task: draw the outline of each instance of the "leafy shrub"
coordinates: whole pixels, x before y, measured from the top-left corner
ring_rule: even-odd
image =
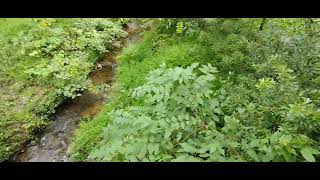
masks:
[[[50,93],[44,97],[37,98],[32,104],[30,104],[29,110],[39,117],[40,118],[44,119],[48,119],[49,115],[55,113],[55,109],[63,100],[64,99],[63,96],[59,95],[58,95],[54,92],[52,92]]]
[[[126,112],[122,110],[118,110],[109,114],[112,120],[107,127],[105,137],[112,140],[103,146],[101,150],[97,152],[99,158],[102,154],[104,160],[112,160],[122,156],[123,160],[142,160],[146,158],[151,161],[159,158],[165,160],[169,158],[170,152],[175,152],[174,148],[175,144],[179,144],[180,140],[185,141],[187,137],[197,133],[202,128],[206,126],[215,126],[215,121],[219,120],[216,114],[222,113],[216,105],[220,102],[209,97],[213,93],[210,82],[216,78],[213,74],[218,71],[212,66],[204,66],[200,69],[204,74],[198,77],[193,73],[193,69],[197,67],[197,63],[185,69],[179,68],[165,70],[163,67],[150,73],[147,84],[136,89],[132,93],[132,98],[138,98],[147,97],[144,101],[146,103],[144,107],[135,107],[129,108],[130,112]],[[213,113],[208,109],[199,107],[201,106],[213,108],[217,112]],[[203,114],[207,114],[207,118],[203,117]],[[121,128],[116,131],[117,127]],[[147,152],[149,157],[146,157]]]
[[[37,57],[44,60],[38,62],[35,66],[24,71],[31,76],[35,76],[41,79],[42,82],[50,85],[54,85],[60,92],[64,91],[64,96],[73,98],[77,95],[77,91],[87,87],[87,75],[93,67],[94,63],[97,59],[97,55],[106,53],[107,49],[111,49],[111,44],[115,38],[121,37],[124,33],[120,26],[106,19],[79,19],[74,22],[74,27],[63,28],[58,26],[55,27],[50,25],[56,20],[38,19],[36,20],[40,23],[40,27],[28,32],[23,32],[18,35],[18,37],[12,40],[13,45],[19,49],[20,56],[26,56]],[[73,90],[70,86],[77,87],[77,90]],[[69,86],[70,91],[66,92]],[[97,54],[92,57],[92,54]],[[50,61],[47,60],[49,57]]]
[[[156,28],[155,28],[158,32],[166,34],[175,34],[173,33],[180,34],[191,34],[191,35],[196,31],[200,30],[201,28],[205,27],[206,23],[204,19],[198,18],[168,18],[162,19],[164,18],[159,18],[156,23]]]
[[[319,161],[319,140],[320,106],[318,33],[319,25],[316,20],[304,19],[206,19],[190,21],[195,25],[191,33],[185,26],[188,19],[167,19],[156,22],[156,28],[148,34],[143,42],[124,51],[120,57],[120,64],[117,77],[117,87],[113,95],[113,100],[104,110],[103,114],[89,123],[85,123],[85,129],[95,131],[87,136],[82,128],[76,136],[77,143],[81,139],[95,141],[88,145],[83,144],[75,145],[78,158],[84,161],[90,153],[90,160],[107,161],[266,161]],[[217,100],[218,115],[208,104],[198,104],[193,107],[198,114],[182,109],[188,109],[190,101],[184,96],[177,101],[173,101],[177,95],[192,95],[198,93],[194,88],[191,92],[184,89],[190,86],[175,79],[176,74],[187,71],[193,62],[208,63],[220,70],[218,74],[213,74],[216,79],[204,83],[203,90],[209,85],[212,92],[209,97],[203,97],[203,102]],[[189,84],[193,84],[197,78],[205,74],[194,68]],[[152,72],[148,77],[147,72],[151,71],[164,61],[170,69],[161,68]],[[127,91],[131,88],[136,88],[129,99]],[[195,122],[194,125],[186,125],[186,122]],[[197,103],[202,100],[196,99],[191,103]],[[173,75],[166,78],[167,73]],[[107,126],[103,130],[103,122]],[[199,121],[203,117],[204,123]]]
[[[104,131],[102,145],[89,156],[104,161],[298,161],[303,157],[309,161],[315,161],[313,154],[319,154],[318,150],[311,146],[312,142],[305,136],[290,134],[284,129],[280,129],[273,133],[265,128],[259,128],[242,123],[235,115],[225,115],[220,105],[225,98],[224,90],[219,87],[218,78],[215,74],[218,70],[209,64],[199,68],[200,74],[193,72],[198,63],[184,69],[179,67],[166,69],[162,67],[150,73],[145,84],[132,91],[131,97],[144,101],[142,106],[121,109],[110,112],[110,121]],[[245,110],[238,110],[240,114]]]

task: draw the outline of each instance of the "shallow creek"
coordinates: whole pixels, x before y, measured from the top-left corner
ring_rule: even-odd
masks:
[[[42,134],[37,140],[33,141],[25,146],[9,160],[11,161],[22,162],[65,162],[72,161],[67,154],[68,147],[73,134],[74,130],[78,128],[79,122],[84,118],[92,118],[99,112],[106,102],[107,104],[108,90],[98,93],[93,93],[88,91],[84,91],[81,96],[77,97],[74,99],[67,99],[58,107],[56,112],[52,118],[51,124],[44,130]],[[129,22],[125,30],[127,32],[127,36],[115,42],[120,46],[120,48],[115,48],[108,53],[101,61],[97,63],[95,70],[90,73],[89,78],[96,85],[112,85],[116,68],[116,57],[121,51],[122,47],[125,47],[130,44],[135,42],[139,39],[141,30],[139,22],[133,22]]]

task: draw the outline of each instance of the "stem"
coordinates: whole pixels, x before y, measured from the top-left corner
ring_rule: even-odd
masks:
[[[188,137],[197,132],[198,131],[193,131],[195,132],[192,132],[189,134],[183,139],[175,144],[170,150],[177,146],[179,144],[185,141]]]
[[[171,150],[181,143],[185,141],[188,137],[198,132],[199,129],[200,131],[200,128],[199,128],[197,129],[195,130],[197,131],[194,131],[189,134],[184,138],[180,141],[175,144],[170,150],[171,153]]]
[[[230,146],[230,148],[228,149],[230,149],[237,155],[238,159],[240,159],[242,161],[244,160],[242,158],[236,150],[234,150],[236,149]]]
[[[263,18],[259,28],[261,32],[263,29],[264,25],[266,22],[266,18]]]

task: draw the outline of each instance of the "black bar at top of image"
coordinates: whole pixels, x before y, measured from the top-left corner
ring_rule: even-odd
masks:
[[[222,17],[226,18],[237,17],[312,17],[320,17],[315,3],[301,2],[261,1],[203,1],[184,1],[154,0],[150,1],[128,0],[115,1],[110,0],[106,1],[61,1],[56,1],[37,2],[27,1],[23,1],[19,2],[15,1],[4,1],[1,6],[0,17],[6,18],[10,17],[27,18],[31,17],[52,18],[69,18],[81,18],[97,17],[124,18],[148,18],[169,17],[167,18],[177,17],[181,18],[186,17],[192,18],[199,17]]]

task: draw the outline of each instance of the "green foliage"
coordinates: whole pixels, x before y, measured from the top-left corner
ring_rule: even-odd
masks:
[[[111,44],[115,38],[122,36],[124,32],[122,31],[120,26],[106,19],[79,19],[74,22],[75,27],[66,28],[58,27],[51,27],[51,25],[55,20],[42,19],[38,20],[41,27],[30,32],[22,33],[16,38],[12,40],[15,47],[19,47],[21,56],[27,55],[32,57],[45,58],[31,68],[24,71],[31,76],[39,77],[45,83],[55,86],[64,96],[73,98],[84,88],[86,88],[88,83],[86,77],[92,68],[96,57],[107,52],[107,49],[111,48]],[[47,60],[49,57],[50,61]]]
[[[310,139],[302,135],[288,134],[287,130],[281,129],[273,133],[265,128],[258,128],[250,125],[246,126],[238,119],[236,114],[226,115],[221,109],[221,102],[225,100],[224,91],[219,87],[218,78],[214,74],[218,72],[216,68],[209,65],[199,68],[200,76],[193,72],[198,63],[184,69],[179,67],[167,69],[163,67],[150,73],[145,84],[132,91],[132,98],[143,100],[143,105],[128,107],[110,112],[110,121],[104,131],[102,145],[97,150],[93,151],[90,157],[98,160],[109,161],[298,161],[303,157],[308,161],[315,161],[312,154],[318,154],[317,150],[312,147]],[[239,113],[244,113],[244,110],[238,110]]]
[[[128,25],[127,24],[129,21],[130,23],[130,18],[112,18],[109,20],[113,20],[112,21],[117,23],[121,25],[122,26]]]
[[[181,21],[179,21],[176,26],[176,32],[179,34],[181,34],[183,30],[183,22]]]
[[[195,30],[196,31],[200,30],[200,28],[203,28],[205,24],[205,20],[201,19],[193,18],[166,18],[164,19],[160,17],[156,23],[156,28],[158,32],[163,33],[167,33],[171,34],[175,32],[175,33],[180,34],[193,34]]]
[[[45,27],[50,26],[55,22],[56,22],[56,19],[52,18],[35,18],[31,20],[33,20],[33,21],[38,23],[39,26]]]
[[[45,127],[51,114],[55,112],[55,108],[66,98],[74,98],[80,95],[82,90],[93,88],[87,77],[96,62],[112,48],[112,41],[123,36],[124,32],[121,25],[127,21],[115,22],[109,19],[96,18],[92,19],[69,19],[41,18],[31,19],[27,19],[0,19],[0,62],[2,66],[0,66],[0,112],[1,116],[0,121],[0,161],[4,160],[14,153],[24,142]]]
[[[46,96],[34,99],[33,103],[30,104],[29,110],[42,119],[47,119],[50,117],[48,116],[52,114],[55,112],[55,108],[63,101],[63,96],[57,94],[53,92],[49,93]]]
[[[112,140],[102,146],[101,149],[94,153],[93,157],[102,157],[100,158],[107,161],[114,160],[125,160],[152,161],[156,160],[163,161],[170,159],[170,154],[174,154],[175,150],[174,144],[178,144],[188,140],[187,138],[201,129],[207,126],[215,126],[215,121],[219,120],[217,116],[222,113],[217,106],[218,100],[209,98],[213,92],[211,89],[212,85],[211,83],[215,78],[214,73],[218,71],[210,65],[198,69],[203,73],[197,77],[193,70],[199,64],[194,64],[186,69],[180,68],[168,69],[162,68],[151,72],[147,79],[147,83],[135,89],[132,93],[133,98],[144,98],[145,107],[128,107],[129,113],[122,110],[118,110],[111,112],[110,117],[112,121],[108,123],[108,127],[106,128],[104,137]]]
[[[75,153],[82,159],[92,158],[99,161],[265,161],[319,161],[320,97],[319,84],[319,25],[317,19],[221,19],[162,19],[155,21],[155,27],[151,32],[146,34],[143,42],[124,50],[120,57],[116,87],[113,92],[111,104],[106,105],[102,114],[91,122],[103,122],[107,124],[105,129],[96,123],[87,124],[86,129],[100,129],[101,133],[89,136],[94,140],[94,145],[75,145]],[[179,84],[178,74],[186,71],[195,61],[204,64],[210,63],[219,70],[219,75],[215,74],[216,79],[203,84],[203,91],[209,84],[212,92],[209,96],[191,100],[181,96],[177,102],[171,99],[182,94],[187,95],[193,94],[199,91],[187,91],[188,84]],[[188,103],[195,103],[192,109],[202,113],[197,114],[187,111],[177,111],[187,107]],[[75,139],[89,138],[81,128]],[[218,100],[212,104],[219,108],[212,111],[212,107],[205,104],[214,98]],[[204,75],[198,69],[193,71],[194,79]],[[169,69],[154,70],[162,63],[166,63]],[[192,117],[204,118],[204,123],[191,118],[187,119],[188,114]],[[186,122],[196,122],[194,126],[187,126]],[[173,77],[163,77],[163,75],[170,72]],[[151,77],[147,75],[150,70],[155,74]],[[132,94],[128,94],[130,89],[135,89]],[[78,152],[85,147],[86,151]]]
[[[139,103],[128,97],[128,93],[131,89],[143,84],[145,81],[145,77],[148,75],[149,71],[158,67],[164,62],[168,67],[181,66],[185,67],[193,63],[193,59],[189,58],[195,50],[189,51],[189,48],[193,48],[194,44],[188,42],[186,43],[179,44],[172,42],[163,41],[152,32],[146,32],[144,35],[143,41],[132,45],[124,49],[118,58],[118,64],[115,84],[113,86],[112,92],[109,96],[110,101],[103,110],[100,115],[88,122],[82,122],[81,128],[75,132],[75,137],[71,146],[70,150],[72,157],[76,160],[82,161],[86,159],[88,155],[95,147],[95,145],[102,139],[99,135],[101,130],[110,119],[107,115],[113,108],[123,108],[130,105]],[[95,133],[89,133],[92,129]],[[175,60],[179,57],[179,61]],[[161,45],[156,45],[161,42]]]
[[[78,161],[86,161],[86,157],[90,154],[89,153],[101,138],[99,136],[101,132],[101,129],[107,125],[106,121],[105,120],[104,114],[103,113],[95,117],[100,120],[98,121],[94,121],[90,119],[88,119],[88,121],[83,120],[80,124],[80,128],[76,131],[75,136],[76,134],[76,138],[73,139],[73,141],[68,150],[68,153],[72,156],[73,160]]]

